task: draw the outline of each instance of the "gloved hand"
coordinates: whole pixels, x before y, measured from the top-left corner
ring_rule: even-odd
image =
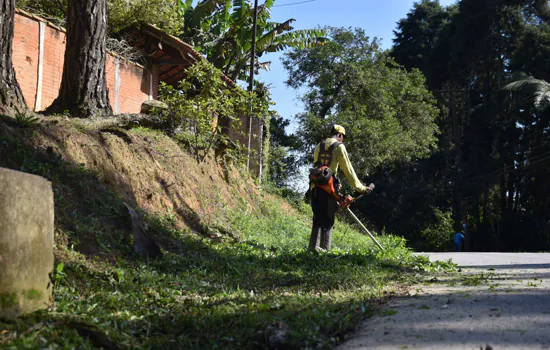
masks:
[[[375,187],[373,183],[372,183],[368,186],[366,186],[356,191],[360,194],[369,194],[373,191]]]

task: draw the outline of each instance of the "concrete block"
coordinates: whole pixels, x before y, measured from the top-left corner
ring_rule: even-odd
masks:
[[[49,304],[52,296],[52,286],[50,282],[49,274],[53,272],[54,258],[53,254],[54,234],[54,203],[51,183],[42,177],[2,168],[0,168],[0,317],[14,317],[40,309],[46,308]]]

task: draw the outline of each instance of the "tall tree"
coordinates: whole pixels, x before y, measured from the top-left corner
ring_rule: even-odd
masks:
[[[26,103],[21,90],[18,84],[12,62],[12,47],[14,31],[15,0],[0,0],[0,114],[12,114],[17,111],[22,111],[27,108]]]
[[[429,86],[433,88],[439,88],[445,77],[445,61],[436,56],[441,44],[438,39],[441,33],[448,25],[457,8],[456,5],[445,7],[441,6],[438,0],[423,0],[415,3],[406,17],[397,22],[397,27],[394,31],[395,37],[393,41],[394,45],[391,53],[397,62],[408,69],[417,68],[421,70],[426,76]]]
[[[430,85],[436,92],[442,113],[438,123],[440,128],[439,151],[426,160],[410,165],[397,164],[389,176],[379,176],[380,183],[405,182],[416,190],[384,192],[393,202],[391,206],[379,206],[384,200],[377,197],[378,221],[406,234],[409,239],[419,244],[421,227],[431,224],[418,217],[417,208],[421,207],[424,214],[426,206],[410,207],[410,202],[418,203],[418,192],[441,210],[448,210],[452,201],[456,228],[460,228],[463,221],[467,222],[473,249],[533,249],[537,242],[550,242],[550,200],[550,182],[547,175],[550,169],[547,163],[550,150],[548,110],[543,111],[533,105],[532,97],[501,91],[509,77],[517,72],[527,72],[543,80],[549,81],[550,28],[544,15],[548,0],[461,0],[453,10],[447,23],[443,23],[436,14],[440,11],[427,11],[439,7],[436,1],[423,1],[415,5],[408,17],[399,22],[398,32],[402,35],[394,42],[393,55],[410,68],[421,68],[430,81]],[[522,86],[533,85],[537,106],[544,107],[546,100],[547,84],[531,79]],[[431,28],[439,28],[439,34],[433,35]],[[520,238],[518,231],[525,232]]]
[[[326,44],[299,50],[293,50],[287,53],[283,62],[289,74],[288,85],[294,88],[307,87],[303,100],[307,111],[297,116],[301,124],[298,133],[303,145],[302,151],[310,158],[313,148],[330,130],[330,123],[335,122],[346,126],[349,134],[348,149],[353,156],[354,165],[361,175],[373,170],[378,166],[393,161],[407,162],[428,155],[435,143],[438,130],[434,120],[438,114],[432,94],[427,90],[424,77],[417,69],[409,73],[380,50],[376,40],[371,40],[362,29],[351,30],[342,28],[329,28],[331,40]]]
[[[289,180],[293,179],[298,174],[299,168],[297,162],[296,155],[292,153],[297,147],[297,142],[295,135],[288,135],[285,129],[290,126],[290,120],[282,117],[275,113],[270,117],[269,130],[270,137],[269,140],[269,164],[268,168],[269,180],[275,185],[280,188],[287,187]]]
[[[106,57],[107,12],[107,0],[69,0],[67,18],[67,37],[62,80],[59,95],[46,112],[51,113],[61,113],[68,111],[72,117],[98,117],[112,114],[106,87],[105,65]]]

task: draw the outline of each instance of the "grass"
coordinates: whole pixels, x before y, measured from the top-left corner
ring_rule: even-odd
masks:
[[[165,250],[163,258],[153,261],[142,261],[132,253],[131,244],[125,238],[129,227],[120,195],[109,190],[88,170],[58,158],[45,157],[3,135],[2,149],[9,157],[3,165],[43,176],[53,182],[56,207],[56,255],[54,299],[51,308],[12,320],[0,320],[0,347],[10,349],[90,349],[95,347],[145,349],[247,349],[280,348],[290,349],[331,348],[337,344],[382,302],[419,272],[446,267],[430,263],[427,258],[413,256],[402,238],[389,235],[379,237],[387,251],[380,252],[367,237],[340,220],[335,227],[333,249],[327,253],[312,253],[305,250],[309,238],[311,213],[303,206],[298,210],[285,210],[281,198],[266,196],[259,210],[253,211],[244,203],[235,211],[222,207],[210,219],[229,233],[214,238],[196,233],[188,228],[177,229],[171,214],[144,217],[154,237]],[[94,247],[84,255],[78,247]]]
[[[381,239],[391,252],[379,254],[365,237],[342,224],[335,230],[335,249],[331,253],[319,254],[306,252],[308,226],[304,218],[289,216],[277,209],[277,203],[267,202],[263,215],[256,216],[240,212],[230,214],[232,228],[241,231],[245,239],[235,243],[219,242],[192,236],[169,227],[163,229],[180,236],[181,254],[167,253],[161,260],[148,262],[119,259],[115,262],[90,259],[68,248],[64,249],[65,257],[56,270],[55,306],[48,311],[21,318],[14,323],[0,323],[0,328],[7,329],[10,338],[2,344],[12,348],[75,347],[85,349],[91,346],[91,341],[80,337],[73,324],[82,322],[95,328],[123,348],[159,349],[180,348],[192,349],[239,348],[330,348],[339,342],[343,334],[353,328],[385,295],[386,287],[407,281],[407,271],[416,264],[401,240],[387,237]],[[40,330],[28,332],[38,321],[44,325]]]
[[[467,276],[463,278],[462,284],[466,286],[478,286],[484,284],[486,284],[489,279],[490,276],[486,274],[482,273],[478,274],[476,274],[471,276]]]

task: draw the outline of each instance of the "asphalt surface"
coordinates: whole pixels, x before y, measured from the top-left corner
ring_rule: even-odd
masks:
[[[550,349],[550,253],[419,253],[429,256],[431,261],[451,259],[460,266],[459,272],[434,274],[418,277],[424,280],[411,289],[408,296],[395,298],[362,325],[357,333],[352,335],[336,349],[342,350],[357,349],[448,349],[452,350],[473,349]]]

